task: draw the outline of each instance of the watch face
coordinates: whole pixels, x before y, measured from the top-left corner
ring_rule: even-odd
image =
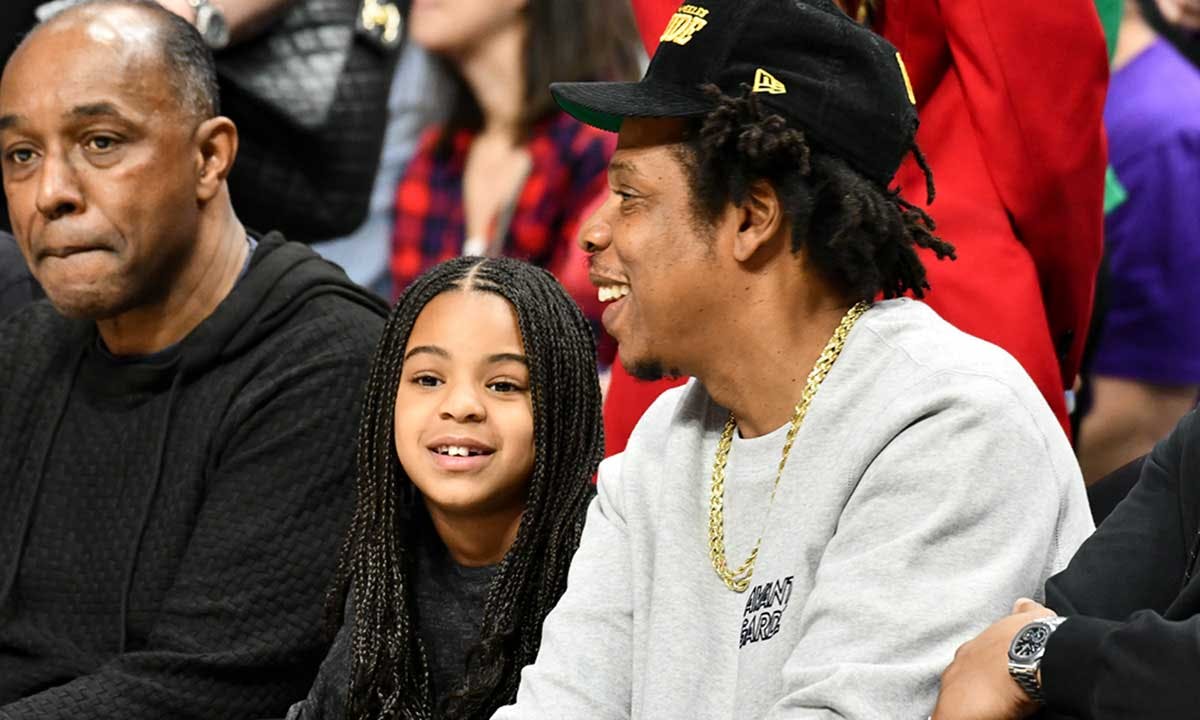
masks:
[[[1038,653],[1042,651],[1050,634],[1049,628],[1041,624],[1034,624],[1023,629],[1015,638],[1010,649],[1010,658],[1017,662],[1025,662],[1035,659]]]

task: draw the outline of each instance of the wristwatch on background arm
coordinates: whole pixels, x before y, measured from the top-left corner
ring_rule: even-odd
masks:
[[[193,23],[203,38],[206,44],[213,50],[219,50],[225,48],[230,42],[230,30],[224,14],[209,0],[188,0],[189,5],[195,10]]]
[[[1010,645],[1008,667],[1011,677],[1016,681],[1032,700],[1042,706],[1045,702],[1042,690],[1041,673],[1041,663],[1050,636],[1067,618],[1056,616],[1037,619],[1024,626],[1017,634]]]

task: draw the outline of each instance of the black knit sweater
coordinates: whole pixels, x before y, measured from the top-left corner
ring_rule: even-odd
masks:
[[[273,235],[261,239],[247,273],[216,311],[171,351],[136,362],[110,357],[98,341],[94,323],[65,320],[43,300],[0,323],[0,719],[47,718],[250,718],[281,715],[309,687],[326,647],[321,634],[321,607],[352,501],[352,469],[358,398],[386,307],[306,248]]]

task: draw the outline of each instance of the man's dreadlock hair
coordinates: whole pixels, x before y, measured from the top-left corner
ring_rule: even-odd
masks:
[[[496,708],[515,701],[520,669],[535,660],[544,619],[565,590],[568,567],[579,542],[588,503],[595,492],[591,481],[603,453],[601,403],[592,330],[580,310],[548,272],[513,259],[466,257],[443,262],[417,279],[402,295],[385,326],[366,384],[358,441],[357,507],[340,556],[337,577],[326,608],[330,630],[340,623],[351,591],[353,596],[351,676],[346,709],[347,719],[430,718],[433,713],[428,664],[417,630],[411,579],[418,514],[427,512],[394,450],[394,410],[405,348],[420,311],[436,296],[451,291],[491,292],[506,299],[515,310],[529,368],[534,430],[534,463],[527,490],[526,506],[516,538],[497,570],[486,599],[479,643],[469,655],[464,679],[450,695],[446,718],[488,718]]]
[[[928,287],[924,266],[916,253],[916,247],[931,249],[939,259],[954,258],[954,246],[932,235],[936,224],[929,215],[900,196],[898,189],[890,190],[863,176],[840,157],[810,143],[802,130],[789,126],[781,115],[766,112],[748,86],[740,97],[729,97],[711,85],[707,90],[719,104],[704,117],[691,120],[680,154],[702,219],[711,226],[727,203],[743,203],[753,183],[763,179],[772,185],[792,226],[792,252],[804,250],[814,266],[852,301],[873,299],[879,294],[889,298],[909,292],[920,299]],[[926,177],[927,202],[932,202],[935,191],[931,173],[915,141],[910,149]]]

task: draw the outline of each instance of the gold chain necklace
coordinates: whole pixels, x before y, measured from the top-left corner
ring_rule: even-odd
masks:
[[[736,425],[732,412],[726,423],[718,444],[712,475],[708,529],[710,557],[713,567],[720,578],[732,591],[740,593],[748,589],[762,540],[761,532],[747,559],[736,569],[731,570],[727,565],[725,541],[724,498],[725,471]],[[825,347],[809,375],[800,401],[795,406],[769,501],[764,528],[769,520],[778,487],[793,443],[816,393],[842,351],[849,333],[857,321],[871,306],[865,302],[859,302],[847,312]]]

